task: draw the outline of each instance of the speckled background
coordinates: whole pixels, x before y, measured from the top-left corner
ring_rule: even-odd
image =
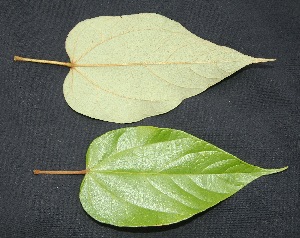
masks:
[[[31,1],[1,0],[0,5],[0,91],[1,98],[0,137],[1,146],[0,152],[0,237],[139,237],[143,238],[154,237],[299,237],[299,181],[300,139],[299,135],[300,53],[300,5],[298,0],[262,0],[242,1],[171,0],[131,1],[127,0],[71,1]],[[69,69],[58,66],[13,62],[13,55],[61,61],[69,61],[64,45],[67,34],[77,23],[85,19],[103,15],[121,15],[141,12],[156,12],[175,20],[200,37],[256,57],[277,58],[277,61],[247,67],[199,95],[186,100],[174,110],[166,114],[146,119],[136,123],[123,125],[94,120],[74,112],[65,102],[62,91],[62,84]],[[122,127],[148,125],[180,129],[204,139],[250,163],[267,168],[290,167],[285,172],[260,178],[250,184],[232,197],[205,212],[174,225],[152,228],[118,228],[96,222],[82,209],[78,196],[82,176],[33,176],[32,169],[66,169],[71,170],[84,169],[86,149],[92,140],[105,132]]]

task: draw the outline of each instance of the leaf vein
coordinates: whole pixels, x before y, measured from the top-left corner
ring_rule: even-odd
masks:
[[[218,79],[220,78],[212,77],[208,77],[201,74],[200,74],[190,67],[187,68],[189,69],[194,73],[199,76],[207,79]]]
[[[177,87],[187,89],[187,87],[185,87],[175,84],[174,83],[169,81],[164,78],[163,78],[156,73],[151,69],[145,65],[142,66],[145,68],[153,75],[157,78],[161,80],[161,81],[165,81],[166,82],[170,85],[173,85]]]
[[[148,178],[146,178],[148,182],[149,182],[152,187],[161,193],[175,201],[178,202],[183,205],[187,207],[192,209],[196,209],[197,208],[193,207],[190,205],[184,203],[180,200],[175,198],[176,197],[171,197],[170,195],[163,191],[164,190],[159,189],[159,186],[157,185],[158,184]],[[198,197],[197,199],[199,200]]]
[[[144,209],[151,211],[166,213],[173,214],[179,214],[177,213],[167,212],[159,210],[153,209],[133,203],[125,198],[126,197],[121,197],[117,195],[116,194],[115,192],[110,189],[109,189],[104,185],[97,179],[95,178],[91,175],[91,177],[95,183],[97,185],[101,188],[107,191],[114,197],[118,200],[122,202],[122,201],[130,205],[131,206],[133,206]]]
[[[124,32],[120,34],[113,36],[107,39],[96,44],[83,53],[75,62],[77,62],[83,58],[88,54],[94,49],[99,46],[104,44],[105,43],[110,41],[121,36],[135,32],[153,30],[161,30],[170,32],[176,34],[176,33],[183,34],[180,32],[174,32],[161,28],[147,28],[145,29],[135,29],[130,31]]]
[[[166,143],[178,141],[189,139],[191,138],[181,138],[179,139],[174,139],[165,141],[161,141],[148,144],[145,144],[137,146],[132,147],[124,150],[118,151],[116,153],[112,154],[107,157],[106,161],[111,159],[111,157],[119,155],[121,153],[122,153],[135,150],[135,149],[142,148],[140,147],[144,148],[148,146],[152,146],[154,145]],[[101,163],[101,166],[102,165],[106,164],[105,163]],[[98,166],[100,163],[100,162],[97,164]],[[118,159],[117,157],[116,159]],[[101,162],[103,162],[102,160]],[[110,162],[109,160],[108,162]]]
[[[218,192],[209,188],[201,186],[201,185],[194,181],[192,177],[188,175],[188,177],[190,180],[191,181],[200,188],[209,192],[211,192],[221,194],[227,194],[229,193],[223,192]]]
[[[120,97],[126,99],[142,101],[156,102],[169,101],[167,100],[158,100],[142,99],[130,97],[125,96],[109,90],[105,89],[101,87],[90,79],[87,75],[83,73],[76,68],[74,68],[84,79],[96,88],[106,92],[115,96]]]
[[[202,197],[201,198],[191,193],[190,191],[186,190],[187,189],[183,187],[179,184],[171,177],[170,178],[173,182],[175,184],[181,189],[189,194],[194,197],[197,198],[197,199],[209,204],[211,204],[211,201],[209,201],[205,199]],[[202,188],[195,183],[197,187],[199,187],[204,190],[207,190],[203,188]]]
[[[228,163],[226,162],[231,161],[236,161],[236,159],[224,159],[226,160],[221,160],[215,161],[215,162],[210,164],[201,171],[204,171],[208,170],[214,167],[214,165],[219,164],[223,165],[224,162]]]
[[[191,153],[187,153],[182,156],[179,157],[174,160],[167,163],[159,172],[163,171],[170,168],[170,164],[171,165],[184,157],[184,156],[194,154],[200,154],[209,152],[216,153],[219,151],[211,151],[207,150],[209,151],[202,151]]]

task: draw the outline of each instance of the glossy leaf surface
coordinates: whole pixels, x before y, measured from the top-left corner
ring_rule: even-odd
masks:
[[[82,183],[80,193],[80,200],[84,208],[92,217],[101,222],[119,226],[135,227],[140,226],[159,226],[179,222],[211,207],[234,194],[246,185],[260,176],[278,172],[286,169],[264,169],[246,163],[226,152],[207,142],[181,131],[170,129],[143,126],[139,127],[125,128],[109,132],[99,137],[92,142],[87,152],[87,172]]]
[[[265,59],[255,58],[245,55],[227,47],[220,46],[200,38],[189,31],[180,24],[161,15],[150,13],[119,16],[103,16],[83,21],[76,25],[69,34],[66,41],[66,49],[71,61],[71,69],[64,82],[64,95],[67,102],[75,111],[93,118],[120,123],[128,123],[138,121],[146,117],[157,115],[167,112],[176,107],[185,99],[198,94],[247,65],[254,63],[270,61]]]

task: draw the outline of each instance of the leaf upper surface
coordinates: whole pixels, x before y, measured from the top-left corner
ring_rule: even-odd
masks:
[[[246,163],[213,145],[184,132],[176,130],[142,126],[133,128],[125,128],[109,132],[99,137],[92,142],[87,152],[87,172],[81,186],[80,199],[84,209],[96,220],[118,226],[153,226],[170,224],[186,219],[214,205],[227,198],[255,179],[263,175],[279,172],[284,169],[264,169]]]
[[[149,13],[109,17],[99,17],[82,21],[73,28],[66,39],[66,49],[73,65],[64,83],[64,93],[66,101],[76,111],[93,118],[120,123],[128,123],[138,121],[143,118],[168,112],[180,104],[184,99],[198,94],[245,66],[255,62],[255,58],[240,53],[227,47],[220,46],[200,38],[190,32],[180,24],[161,15]]]

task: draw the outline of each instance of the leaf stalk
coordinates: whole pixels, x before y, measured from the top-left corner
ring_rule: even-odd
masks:
[[[74,67],[73,63],[65,62],[56,61],[46,60],[35,59],[22,57],[18,56],[14,56],[14,60],[17,61],[33,62],[35,63],[50,64],[64,66],[72,68],[73,67]]]
[[[36,175],[43,174],[60,175],[74,175],[85,174],[89,171],[86,170],[72,171],[56,171],[48,170],[50,171],[44,170],[33,170],[33,173]]]

